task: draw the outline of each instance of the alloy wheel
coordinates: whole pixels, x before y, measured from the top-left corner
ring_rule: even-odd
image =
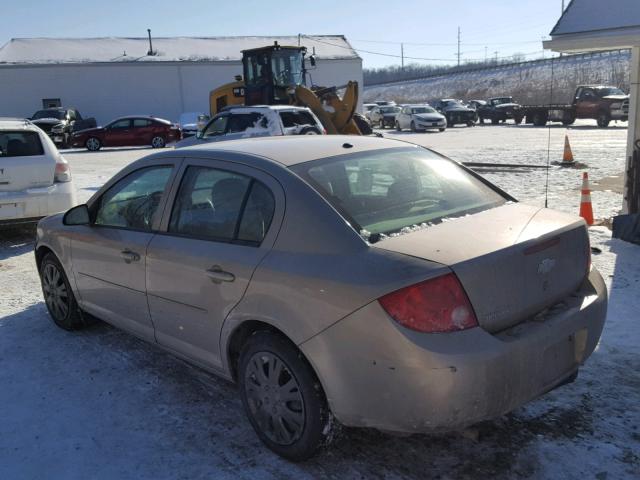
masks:
[[[99,150],[100,146],[100,141],[93,137],[87,140],[86,145],[87,149],[92,151],[96,151]]]
[[[69,312],[69,295],[63,275],[54,264],[49,263],[45,265],[42,276],[42,283],[45,300],[50,312],[58,320],[62,320],[66,318]]]
[[[266,437],[273,442],[280,445],[290,445],[300,438],[304,431],[305,423],[305,407],[299,383],[284,362],[277,356],[270,352],[257,352],[250,358],[245,373],[245,387],[248,406],[251,414]]]

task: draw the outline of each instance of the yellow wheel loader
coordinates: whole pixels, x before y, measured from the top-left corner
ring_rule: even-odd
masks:
[[[226,106],[239,105],[275,105],[279,104],[304,106],[310,108],[322,123],[328,134],[350,134],[359,135],[373,133],[366,119],[356,112],[359,92],[357,82],[348,82],[345,86],[324,88],[318,87],[307,88],[306,84],[307,70],[305,65],[306,47],[281,46],[276,42],[271,46],[242,51],[243,75],[238,75],[235,82],[223,85],[210,92],[210,109],[212,117]],[[315,58],[311,55],[309,59],[310,65],[315,66]],[[344,93],[341,98],[336,92],[344,87]]]

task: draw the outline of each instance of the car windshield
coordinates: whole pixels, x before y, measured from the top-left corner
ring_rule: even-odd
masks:
[[[483,211],[505,203],[509,200],[454,162],[426,149],[413,147],[397,148],[371,151],[317,160],[293,166],[292,170],[309,183],[365,238],[372,243],[383,237],[442,222],[443,220]]]
[[[422,106],[424,107],[412,107],[411,109],[411,113],[414,114],[418,114],[433,113],[437,112],[432,107],[426,106]]]
[[[602,97],[606,96],[615,95],[626,95],[621,89],[613,87],[603,87],[605,88],[601,88],[597,89],[597,91],[598,95]]]
[[[382,107],[380,108],[380,112],[384,114],[385,113],[395,113],[399,111],[401,109],[398,107],[390,106],[392,107]]]
[[[508,103],[512,103],[512,98],[510,97],[502,97],[504,98],[499,98],[493,99],[493,104],[495,105],[499,105]]]
[[[460,101],[454,100],[446,100],[448,101],[444,101],[443,104],[446,107],[464,107],[464,106]]]
[[[32,119],[37,119],[52,118],[61,120],[65,118],[65,112],[61,110],[40,110],[33,115]]]

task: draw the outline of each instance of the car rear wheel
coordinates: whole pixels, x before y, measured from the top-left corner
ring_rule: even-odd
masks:
[[[412,121],[410,125],[410,127],[411,131],[415,133],[416,131],[417,133],[417,130],[414,122]]]
[[[276,453],[290,460],[299,461],[309,458],[325,443],[330,433],[330,414],[323,390],[314,372],[296,347],[279,334],[268,331],[260,331],[251,336],[240,353],[238,375],[241,399],[250,422],[259,437],[265,445]]]
[[[401,129],[400,125],[398,121],[395,122],[395,127],[396,131],[400,132],[401,130]]]
[[[165,139],[161,136],[156,136],[152,138],[151,145],[154,148],[164,148],[166,144]]]
[[[443,132],[447,129],[445,128],[439,128],[440,133],[441,132]]]
[[[321,134],[319,130],[317,128],[313,127],[307,127],[302,130],[301,129],[300,135],[319,135]]]
[[[61,265],[57,259],[52,253],[47,253],[43,259],[39,269],[41,284],[46,306],[49,313],[55,324],[61,328],[67,330],[75,330],[81,328],[86,324],[80,311],[71,288],[68,280]]]
[[[98,138],[94,137],[91,137],[85,141],[85,146],[89,151],[99,151],[102,146],[101,142]]]
[[[497,118],[491,118],[491,122],[494,126],[495,125],[499,124],[499,119]]]

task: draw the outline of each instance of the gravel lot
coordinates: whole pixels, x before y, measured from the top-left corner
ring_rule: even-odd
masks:
[[[373,431],[344,429],[329,449],[305,464],[289,464],[262,447],[244,416],[234,386],[194,368],[148,344],[102,323],[79,333],[63,332],[51,324],[43,304],[32,253],[32,228],[0,232],[0,277],[3,293],[0,303],[0,479],[222,478],[237,479],[376,478],[404,479],[417,478],[576,478],[618,479],[635,478],[640,470],[640,412],[640,355],[638,351],[640,298],[640,248],[613,239],[605,228],[591,229],[592,243],[603,251],[592,259],[605,278],[610,292],[609,316],[601,344],[574,383],[560,388],[506,416],[460,434],[398,438]],[[549,130],[524,127],[480,126],[470,129],[459,127],[440,134],[385,133],[392,136],[428,145],[458,160],[545,164]],[[625,128],[600,130],[579,124],[568,130],[577,161],[587,164],[593,181],[620,175],[624,167]],[[120,149],[95,153],[67,151],[81,202],[85,200],[109,177],[130,162],[152,151],[147,149]],[[489,171],[485,175],[521,200],[540,204],[543,200],[543,173],[527,169],[516,172]],[[576,213],[582,170],[554,168],[550,178],[549,206]],[[596,218],[613,215],[622,202],[620,193],[595,191],[593,195]],[[551,131],[551,157],[560,161],[566,128],[554,127]],[[614,191],[618,182],[614,177],[607,186]]]

